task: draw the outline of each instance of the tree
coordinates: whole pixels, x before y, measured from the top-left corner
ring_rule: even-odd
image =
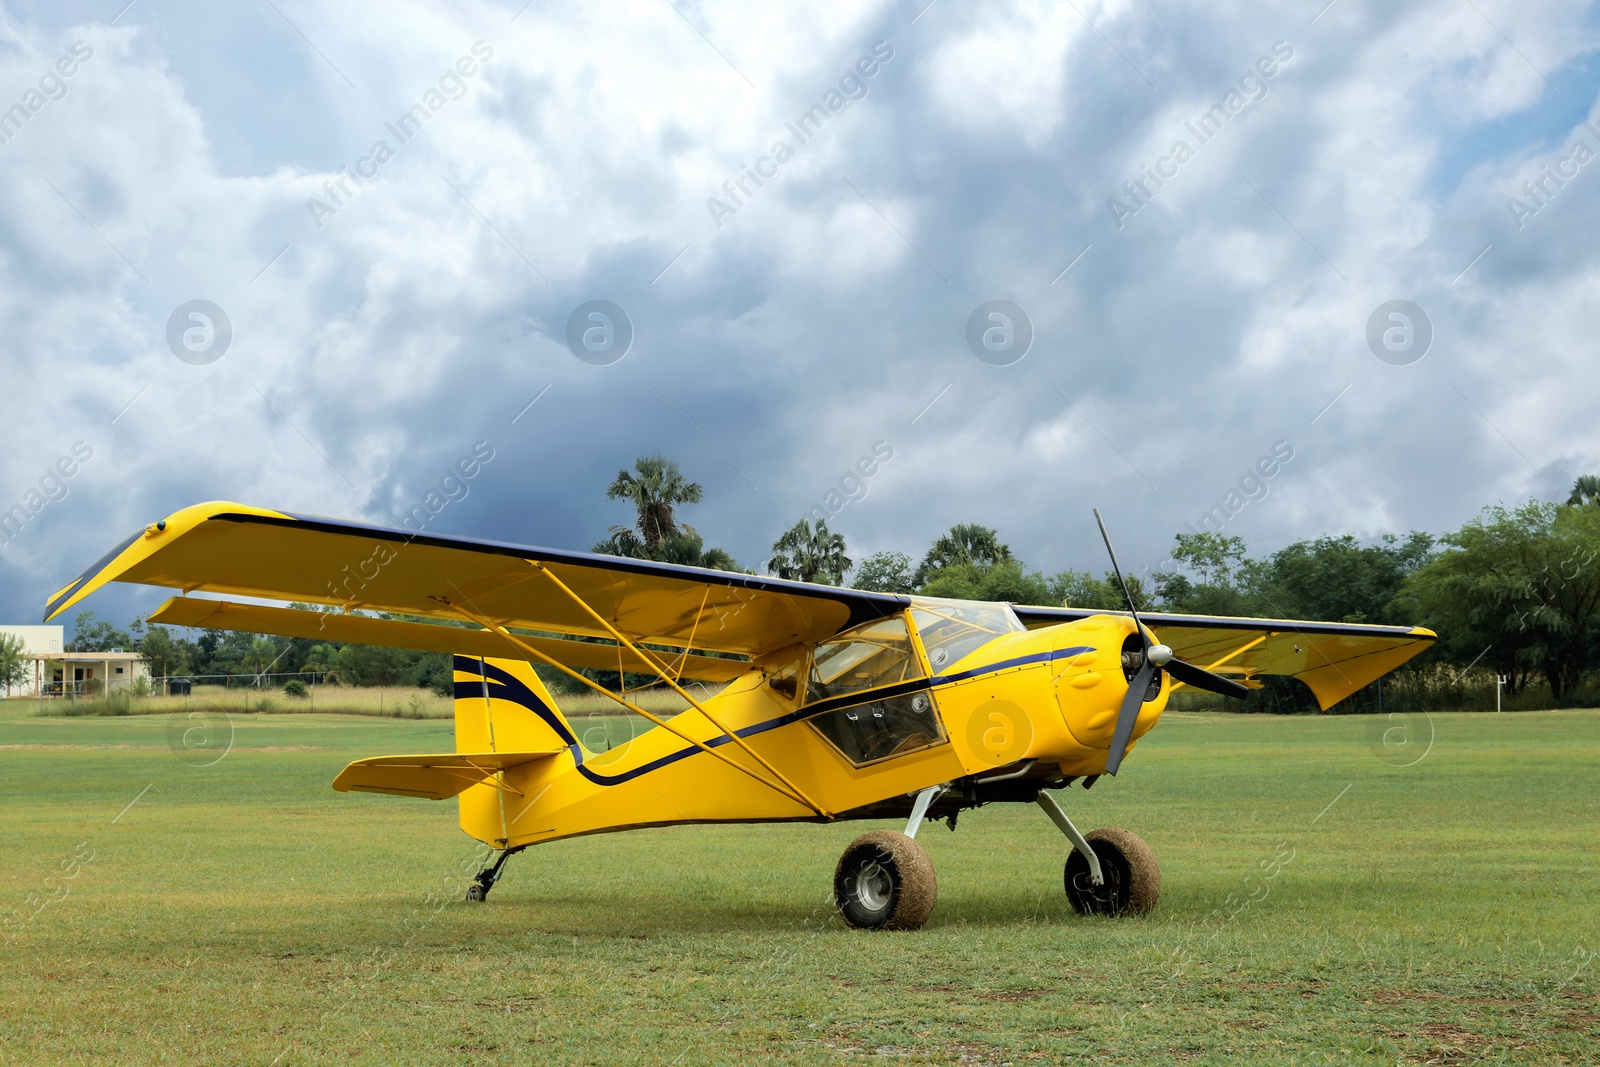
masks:
[[[700,502],[703,487],[687,480],[675,463],[660,456],[647,456],[636,459],[634,472],[621,470],[607,491],[607,499],[625,499],[634,504],[637,513],[634,527],[613,526],[607,539],[595,544],[591,550],[597,553],[731,571],[742,571],[732,555],[719,547],[707,547],[695,529],[678,521],[676,510],[679,504]]]
[[[1019,560],[1007,559],[998,563],[987,565],[956,563],[940,569],[917,591],[926,596],[965,600],[996,601],[1039,606],[1057,606],[1061,600],[1055,596],[1051,582],[1038,572],[1026,571]]]
[[[13,634],[0,634],[0,684],[4,685],[6,694],[9,698],[12,685],[20,685],[29,680],[30,674],[31,659],[26,655],[24,643],[20,636]]]
[[[869,555],[858,565],[852,587],[860,590],[902,594],[909,594],[915,589],[910,556],[900,551],[883,551]]]
[[[134,640],[128,632],[98,619],[94,612],[86,609],[79,612],[76,618],[73,637],[69,645],[69,651],[90,651],[131,650],[134,646]]]
[[[996,530],[976,524],[957,524],[933,542],[913,578],[914,584],[921,587],[941,569],[959,565],[972,565],[980,568],[993,566],[1013,559],[1010,547],[999,542]]]
[[[679,527],[675,510],[679,504],[701,502],[703,490],[701,484],[687,481],[676,463],[659,455],[636,458],[634,471],[621,470],[607,491],[607,500],[626,499],[636,508],[634,527],[614,526],[611,530],[612,553],[658,560],[662,543],[684,532],[694,533],[691,527]]]
[[[1113,573],[1108,571],[1102,578],[1096,579],[1087,571],[1066,570],[1048,579],[1049,594],[1055,603],[1068,607],[1116,611],[1126,610],[1127,603]],[[1154,605],[1137,576],[1129,578],[1129,593],[1134,598],[1136,606],[1140,611],[1153,609]]]
[[[1600,505],[1600,476],[1592,475],[1582,475],[1575,479],[1571,493],[1567,501],[1568,506]]]
[[[1600,508],[1568,507],[1532,500],[1515,510],[1494,504],[1465,526],[1439,539],[1447,548],[1411,574],[1399,603],[1440,634],[1447,655],[1460,664],[1478,659],[1508,679],[1508,690],[1515,694],[1537,673],[1542,673],[1557,701],[1567,698],[1592,664],[1600,618]]]
[[[802,518],[772,545],[772,556],[768,564],[768,571],[784,579],[838,586],[853,563],[845,553],[847,546],[843,536],[829,530],[825,519],[817,520],[814,527],[809,518]]]
[[[1203,584],[1227,587],[1232,585],[1235,571],[1245,558],[1245,541],[1240,537],[1205,531],[1193,533],[1180,533],[1176,535],[1173,559],[1196,573]]]
[[[170,632],[163,626],[151,625],[138,644],[138,652],[149,662],[152,673],[158,677],[166,677],[183,672],[180,650],[171,639]]]
[[[241,665],[245,671],[258,676],[267,673],[278,660],[280,650],[272,639],[265,637],[255,637],[250,643],[248,650],[242,658]]]
[[[305,660],[301,666],[302,671],[312,673],[326,684],[339,684],[343,681],[340,671],[339,657],[341,649],[339,645],[332,643],[318,643],[310,649]]]
[[[1285,614],[1270,610],[1236,586],[1192,582],[1185,574],[1157,574],[1153,580],[1163,611],[1190,614],[1225,616],[1256,616]]]
[[[1268,614],[1286,618],[1359,623],[1405,623],[1408,619],[1395,613],[1391,603],[1404,587],[1406,579],[1432,556],[1433,537],[1413,530],[1404,541],[1387,534],[1376,544],[1363,546],[1352,536],[1326,537],[1294,543],[1275,553],[1263,566],[1246,567],[1249,587]]]
[[[203,636],[199,644],[203,649],[207,644],[206,637],[215,637],[203,664],[197,664],[196,673],[234,675],[245,673],[254,673],[247,661],[251,659],[252,649],[257,637],[253,634],[236,631],[213,631]]]
[[[360,686],[386,686],[414,684],[414,656],[402,650],[358,645],[344,645],[337,655],[338,671],[341,680]]]
[[[702,538],[692,531],[680,533],[663,541],[659,547],[656,559],[661,562],[737,572],[743,571],[732,555],[719,547],[705,547]]]

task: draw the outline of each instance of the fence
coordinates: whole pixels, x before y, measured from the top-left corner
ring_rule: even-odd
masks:
[[[282,693],[289,682],[297,680],[304,684],[307,698],[314,709],[317,685],[335,672],[305,672],[184,675],[140,678],[107,694],[105,680],[99,679],[50,681],[40,689],[38,696],[41,708],[46,700],[97,700],[113,694],[125,694],[131,697],[183,697],[186,711],[197,687],[212,689],[207,696],[214,699],[217,688],[230,695],[236,691],[246,711],[251,698],[259,699],[269,693]]]

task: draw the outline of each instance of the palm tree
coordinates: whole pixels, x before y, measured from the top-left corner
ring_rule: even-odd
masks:
[[[339,670],[340,660],[340,646],[329,644],[316,644],[310,650],[300,670],[312,673],[314,682],[319,678],[323,684],[341,684],[342,678]]]
[[[252,642],[240,665],[246,671],[257,676],[255,684],[259,685],[261,678],[276,662],[280,655],[278,648],[273,641],[264,637],[257,637]]]
[[[976,524],[957,524],[934,541],[913,578],[916,586],[921,587],[934,572],[953,565],[968,565],[987,567],[1011,561],[1013,557],[1009,546],[999,542],[996,530]]]
[[[679,534],[663,542],[659,550],[658,561],[667,563],[738,572],[741,568],[730,553],[719,547],[706,547],[701,536],[693,532]]]
[[[635,506],[637,514],[634,527],[614,526],[610,530],[609,548],[600,550],[622,555],[658,559],[662,543],[685,532],[693,534],[693,529],[676,521],[675,508],[682,503],[698,503],[702,498],[702,486],[686,479],[676,463],[659,455],[637,458],[633,471],[621,470],[607,491],[607,500],[626,499]]]
[[[839,585],[852,563],[846,555],[846,542],[842,535],[829,531],[826,520],[818,520],[813,528],[810,518],[802,518],[773,544],[768,570],[783,579]]]
[[[1600,476],[1592,475],[1582,475],[1575,479],[1571,493],[1567,502],[1568,505],[1600,505]]]

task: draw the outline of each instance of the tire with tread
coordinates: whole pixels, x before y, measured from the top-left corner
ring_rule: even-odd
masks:
[[[924,925],[934,909],[937,897],[937,882],[931,858],[915,840],[900,832],[881,830],[861,835],[846,848],[836,867],[834,879],[835,902],[845,921],[856,928],[875,930],[915,930]]]
[[[1114,827],[1097,829],[1085,835],[1085,839],[1098,857],[1106,883],[1098,887],[1090,885],[1088,861],[1075,850],[1068,857],[1064,872],[1064,888],[1070,903],[1079,914],[1116,916],[1146,914],[1155,906],[1160,894],[1160,870],[1154,853],[1142,838],[1128,830]]]

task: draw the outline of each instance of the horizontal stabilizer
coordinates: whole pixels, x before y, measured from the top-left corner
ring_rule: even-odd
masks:
[[[517,791],[494,781],[496,772],[553,757],[566,749],[529,752],[485,752],[379,756],[351,762],[333,782],[334,790],[372,792],[441,800],[456,796],[477,783],[488,782],[513,793]]]

